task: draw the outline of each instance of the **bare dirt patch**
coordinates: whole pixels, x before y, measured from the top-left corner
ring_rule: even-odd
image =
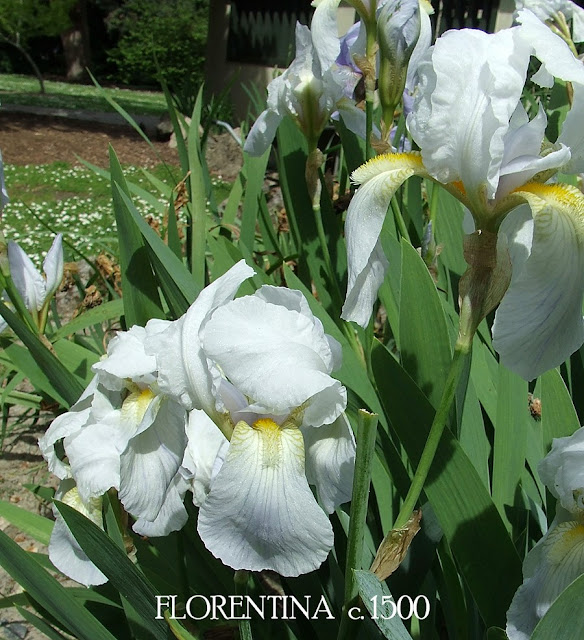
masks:
[[[151,139],[152,147],[130,126],[87,121],[80,121],[57,117],[24,113],[8,113],[0,111],[0,149],[5,163],[14,165],[47,164],[55,162],[65,162],[79,165],[78,157],[102,167],[109,166],[109,144],[113,147],[122,164],[143,167],[151,167],[163,163],[179,165],[178,149],[170,147],[168,143]],[[210,134],[207,140],[206,157],[210,172],[227,180],[234,180],[242,166],[242,152],[236,141],[227,133]]]
[[[48,116],[38,116],[33,114],[7,113],[0,112],[0,147],[5,163],[18,165],[35,164],[46,164],[58,161],[79,164],[77,156],[96,165],[104,167],[109,165],[108,148],[111,143],[121,163],[144,167],[153,166],[161,162],[157,155],[165,162],[171,164],[178,164],[178,153],[163,142],[153,142],[155,153],[136,131],[128,126],[73,120]]]

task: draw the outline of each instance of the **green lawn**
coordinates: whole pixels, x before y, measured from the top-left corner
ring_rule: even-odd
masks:
[[[0,74],[0,104],[12,104],[70,109],[79,109],[101,111],[115,111],[100,92],[104,91],[130,113],[138,115],[160,115],[166,111],[166,102],[162,92],[150,91],[136,91],[127,89],[111,88],[99,89],[92,85],[71,84],[62,82],[45,81],[46,94],[39,94],[39,84],[35,77],[10,74]]]
[[[109,181],[82,166],[72,166],[67,163],[55,163],[46,165],[4,165],[5,181],[10,200],[3,213],[3,232],[6,239],[18,242],[38,266],[49,247],[56,232],[62,232],[66,240],[82,254],[91,258],[104,251],[117,254],[116,226],[111,204],[111,189]],[[151,193],[160,195],[160,200],[166,202],[165,198],[156,191],[141,168],[125,166],[124,173],[127,181],[138,185]],[[165,183],[170,184],[169,169],[174,172],[174,179],[180,179],[178,167],[167,167],[160,165],[149,171]],[[160,221],[161,216],[152,206],[140,198],[134,197],[134,201],[143,215]],[[216,199],[219,203],[228,195],[230,184],[214,179],[213,186]],[[81,256],[70,247],[66,252],[66,260],[77,260]]]

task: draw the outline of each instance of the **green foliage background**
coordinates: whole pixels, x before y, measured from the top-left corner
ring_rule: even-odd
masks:
[[[108,24],[109,30],[120,34],[117,46],[109,52],[109,58],[117,67],[119,80],[129,84],[140,84],[151,83],[153,78],[166,81],[174,92],[189,91],[203,82],[204,58],[208,24],[208,0],[169,0],[163,3],[156,0],[129,0],[112,14]]]

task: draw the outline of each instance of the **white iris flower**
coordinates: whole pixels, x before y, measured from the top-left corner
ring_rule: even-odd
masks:
[[[262,287],[253,295],[232,300],[240,284],[254,272],[242,262],[205,289],[184,316],[169,326],[167,330],[149,340],[148,351],[157,356],[160,386],[166,393],[173,394],[189,409],[188,448],[183,465],[189,470],[195,502],[200,506],[198,529],[202,539],[212,553],[233,568],[258,571],[268,569],[293,577],[314,570],[324,561],[333,544],[332,528],[325,513],[350,499],[355,447],[352,433],[343,412],[346,406],[346,389],[329,374],[340,366],[341,346],[325,332],[300,292],[269,286]],[[308,483],[315,485],[322,509],[314,498]]]
[[[49,557],[54,566],[64,574],[76,581],[87,586],[104,584],[108,579],[89,559],[76,540],[56,507],[53,507],[55,521],[49,544]],[[102,503],[102,497],[91,498],[86,502],[82,501],[73,478],[62,480],[55,494],[55,499],[60,501],[75,509],[103,530]]]
[[[318,19],[318,8],[313,23],[313,32],[307,27],[298,23],[296,27],[296,57],[284,73],[271,81],[268,87],[267,109],[259,116],[249,133],[243,149],[252,155],[261,155],[268,149],[284,116],[290,115],[307,139],[310,149],[315,148],[319,137],[333,112],[338,111],[347,121],[347,126],[351,127],[359,111],[351,98],[360,75],[348,67],[335,64],[341,45],[337,35],[336,19],[334,25]]]
[[[584,107],[584,67],[573,55],[564,41],[553,33],[528,10],[519,13],[520,26],[490,34],[472,30],[450,31],[440,37],[418,69],[420,80],[414,109],[408,118],[408,128],[422,152],[380,155],[354,172],[352,179],[360,186],[351,202],[346,221],[349,274],[347,295],[342,317],[365,326],[388,266],[379,238],[383,221],[393,194],[406,179],[415,174],[434,179],[460,200],[471,213],[477,230],[499,233],[499,248],[509,252],[512,265],[512,282],[498,309],[493,330],[494,344],[506,366],[529,380],[562,362],[584,342],[584,326],[581,310],[584,287],[584,196],[572,186],[542,184],[558,170],[577,173],[584,169],[584,135],[581,124]],[[543,110],[530,122],[520,102],[531,55],[539,58],[543,65],[534,78],[544,84],[553,76],[574,83],[574,101],[556,145],[543,146],[546,117]]]
[[[40,448],[52,472],[63,480],[73,478],[76,483],[76,491],[82,504],[87,505],[114,487],[125,509],[137,519],[133,529],[142,535],[160,536],[181,528],[188,518],[181,501],[186,487],[179,472],[186,446],[186,411],[177,401],[159,394],[156,382],[157,375],[155,358],[146,354],[143,347],[146,336],[164,330],[169,323],[154,319],[144,328],[135,326],[126,332],[121,332],[109,343],[107,356],[93,367],[96,374],[92,382],[70,411],[58,417],[39,441]],[[55,446],[61,440],[66,459],[58,457]]]
[[[30,311],[34,321],[39,325],[43,310],[47,307],[62,281],[64,264],[62,242],[62,234],[57,234],[43,262],[44,276],[39,272],[30,258],[18,243],[11,241],[7,243],[8,261],[12,280],[26,307]],[[5,321],[0,318],[0,333],[7,327]]]
[[[574,2],[570,0],[515,0],[516,8],[518,12],[522,9],[527,9],[531,11],[543,22],[557,20],[558,14],[561,12],[566,20],[572,20],[572,36],[573,42],[580,42],[584,41],[584,9]]]
[[[584,572],[584,427],[569,437],[554,439],[551,452],[541,461],[538,469],[541,479],[558,501],[556,517],[545,535],[529,553],[524,561],[523,570],[524,582],[515,595],[507,615],[507,634],[510,640],[528,640],[535,627],[554,601],[569,584]]]

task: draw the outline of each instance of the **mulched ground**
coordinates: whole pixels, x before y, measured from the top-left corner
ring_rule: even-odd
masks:
[[[46,164],[58,161],[79,164],[76,156],[99,166],[105,167],[109,165],[108,150],[109,143],[113,146],[121,163],[145,167],[151,167],[161,162],[154,152],[138,133],[128,126],[79,121],[56,117],[0,112],[0,149],[5,163],[18,165],[35,164]],[[171,164],[178,164],[178,153],[165,142],[153,142],[154,147],[164,162]]]

